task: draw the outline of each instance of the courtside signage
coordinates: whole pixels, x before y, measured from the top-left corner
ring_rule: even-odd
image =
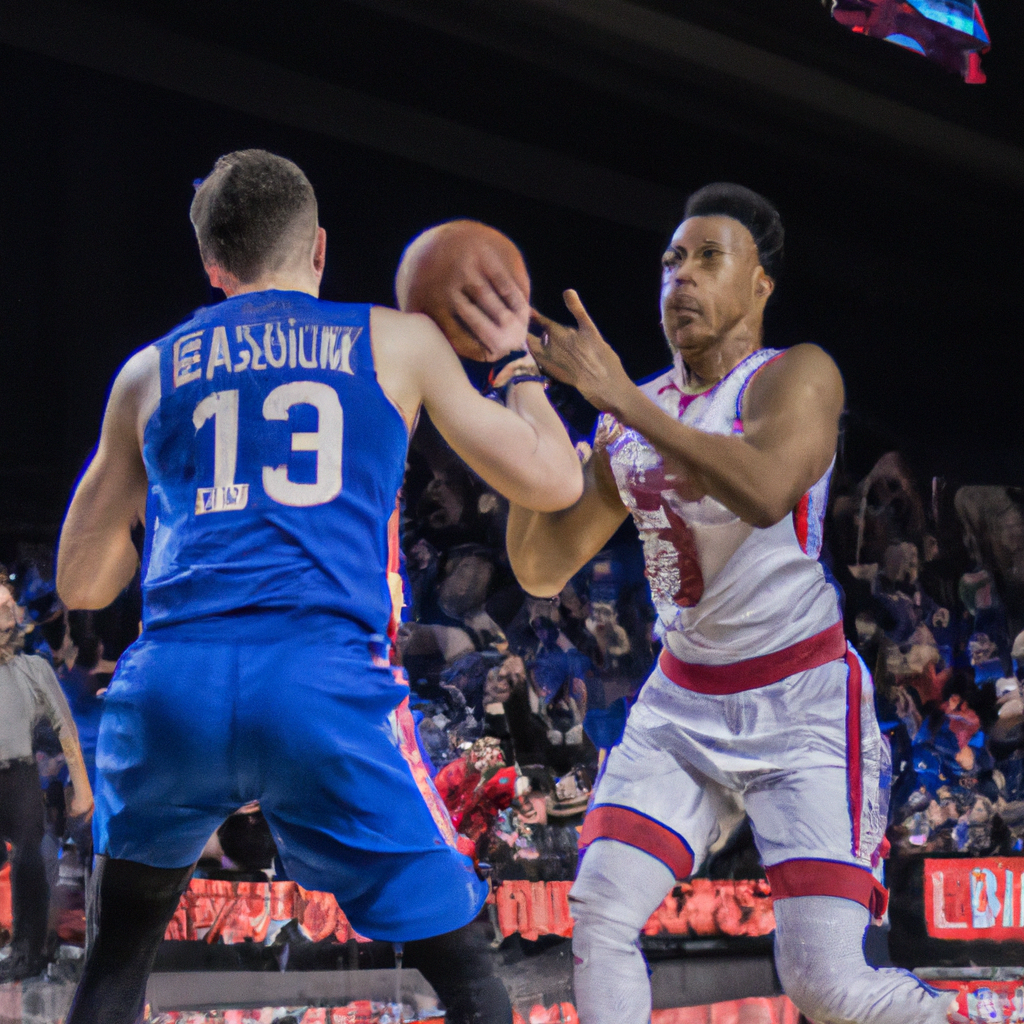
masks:
[[[1022,897],[1022,882],[1024,878],[1024,857],[1009,858],[936,859],[926,858],[924,864],[924,900],[927,934],[935,938],[957,940],[1007,940],[1024,941],[1024,901]]]

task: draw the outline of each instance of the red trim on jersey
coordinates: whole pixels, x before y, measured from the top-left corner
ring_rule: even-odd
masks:
[[[684,689],[711,695],[728,695],[766,686],[795,674],[846,657],[847,647],[841,621],[819,633],[774,653],[726,665],[701,665],[682,662],[665,647],[659,659],[659,667],[669,679]]]
[[[584,849],[597,839],[614,839],[645,852],[662,862],[673,872],[676,879],[687,878],[693,871],[693,855],[685,841],[679,835],[660,823],[630,808],[616,805],[599,805],[592,808],[585,817],[579,841],[579,849]]]
[[[409,700],[407,696],[395,709],[395,721],[399,751],[406,762],[419,792],[440,833],[449,846],[456,847],[458,837],[444,802],[434,786],[426,766],[422,759],[416,735],[415,723],[409,707]],[[396,677],[396,681],[401,682],[405,681]]]
[[[390,517],[388,525],[388,551],[387,572],[398,572],[400,567],[400,537],[399,533],[400,519],[400,506],[396,500],[396,506]]]
[[[861,761],[861,714],[862,680],[860,661],[854,652],[848,650],[846,658],[848,668],[846,734],[847,746],[847,771],[850,811],[852,822],[852,852],[854,856],[859,856],[861,819],[863,807],[863,785]]]
[[[804,896],[833,896],[852,900],[867,908],[875,919],[884,914],[888,901],[888,892],[874,877],[868,869],[855,865],[816,859],[793,859],[765,868],[773,900]]]
[[[683,392],[679,385],[670,379],[667,383],[660,388],[657,393],[659,396],[670,390],[674,390],[679,394],[677,416],[681,417],[690,404],[697,398],[707,394],[715,387],[711,386],[704,391],[696,393],[691,393]]]
[[[389,520],[387,538],[388,547],[387,566],[387,579],[392,601],[392,607],[387,632],[389,638],[394,644],[401,621],[401,611],[403,606],[402,587],[400,572],[400,505],[396,499],[396,506]]]
[[[802,551],[806,554],[808,553],[808,522],[810,502],[810,493],[805,493],[792,513],[796,535]]]

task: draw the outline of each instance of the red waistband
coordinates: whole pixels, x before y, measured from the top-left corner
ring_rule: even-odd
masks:
[[[660,670],[673,682],[686,690],[713,695],[729,695],[769,685],[793,675],[845,657],[847,649],[841,621],[821,632],[776,652],[727,665],[702,665],[682,662],[664,647],[659,659]]]

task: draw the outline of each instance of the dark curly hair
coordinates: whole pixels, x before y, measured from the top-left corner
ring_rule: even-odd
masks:
[[[741,185],[724,182],[717,182],[705,186],[695,192],[688,198],[684,212],[684,219],[700,216],[728,216],[740,222],[749,230],[756,245],[761,266],[768,277],[777,282],[782,271],[784,231],[779,211],[763,196]]]

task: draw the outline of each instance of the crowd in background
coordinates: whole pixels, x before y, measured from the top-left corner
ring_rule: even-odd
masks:
[[[891,746],[894,773],[890,804],[889,842],[897,853],[1003,855],[1024,849],[1024,711],[1019,678],[1024,671],[1024,500],[1018,491],[1001,487],[966,486],[953,489],[934,479],[930,493],[923,492],[898,454],[883,456],[860,482],[837,480],[833,487],[828,540],[832,567],[845,592],[847,632],[874,673],[879,720]]]
[[[407,484],[404,537],[411,606],[399,645],[413,690],[423,740],[445,797],[452,764],[466,762],[481,803],[471,826],[459,825],[500,877],[570,878],[575,865],[574,836],[568,834],[594,777],[598,748],[611,745],[659,650],[638,542],[626,529],[552,601],[529,598],[515,585],[504,554],[505,503],[460,465],[430,430],[420,433]],[[843,594],[846,631],[875,676],[877,710],[893,763],[889,840],[897,854],[944,853],[1007,854],[1024,848],[1024,651],[1024,497],[1004,487],[950,486],[938,478],[922,488],[898,453],[888,453],[859,481],[838,472],[832,488],[823,561]],[[718,877],[758,871],[748,829],[737,813],[732,837],[722,836],[704,870]],[[516,796],[486,784],[500,767],[518,765]],[[461,813],[468,796],[461,774],[452,808]]]
[[[414,437],[403,495],[402,547],[406,605],[394,652],[408,676],[421,753],[467,850],[490,871],[493,880],[561,881],[575,876],[578,832],[599,766],[600,750],[612,746],[659,650],[639,544],[629,525],[553,599],[535,599],[517,587],[504,550],[507,503],[464,467],[427,422]],[[949,853],[1004,854],[1024,850],[1024,583],[1024,497],[1003,487],[950,487],[937,479],[924,489],[897,454],[889,453],[859,481],[838,473],[833,483],[823,562],[845,595],[844,616],[848,634],[874,674],[879,718],[893,761],[889,838],[895,854]],[[138,632],[138,586],[105,613],[67,613],[53,591],[52,550],[23,546],[12,569],[24,618],[27,649],[51,660],[72,709],[90,777],[95,772],[95,744],[105,688],[117,656]],[[209,877],[257,879],[273,875],[274,849],[258,808],[249,807],[224,824],[199,867]],[[759,868],[740,804],[703,871],[714,877],[759,877]],[[60,746],[43,726],[36,733],[36,750],[54,849],[66,843]]]
[[[409,604],[396,647],[410,682],[421,747],[459,831],[473,843],[475,856],[490,866],[494,879],[568,880],[575,876],[577,833],[596,776],[599,747],[608,746],[625,721],[626,707],[652,666],[657,647],[653,634],[654,619],[635,538],[603,551],[553,599],[530,598],[517,586],[505,555],[504,532],[508,504],[469,472],[427,423],[412,448],[404,495],[403,545]]]

